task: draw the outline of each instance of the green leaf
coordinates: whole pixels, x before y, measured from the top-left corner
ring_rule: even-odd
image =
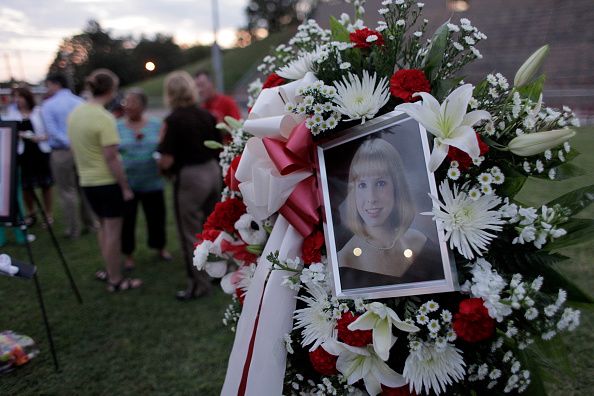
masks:
[[[204,141],[204,146],[210,149],[216,150],[221,149],[224,147],[222,144],[216,141],[212,140],[208,140]]]
[[[528,177],[519,172],[515,168],[508,166],[504,166],[502,170],[505,175],[505,180],[502,186],[497,189],[499,195],[507,196],[511,198],[518,194],[524,185]]]
[[[243,127],[243,123],[241,121],[234,118],[230,116],[225,116],[224,119],[225,121],[231,128],[236,129],[240,129]]]
[[[427,54],[425,58],[424,71],[426,75],[432,83],[436,80],[437,74],[443,62],[445,51],[447,44],[447,39],[449,31],[447,25],[448,21],[439,27],[434,34]]]
[[[559,288],[566,290],[568,294],[568,298],[570,301],[586,303],[590,304],[594,302],[593,298],[585,292],[573,282],[563,275],[556,269],[552,267],[543,267],[541,273],[548,285],[546,290],[554,292]],[[554,285],[554,290],[552,285]]]
[[[449,93],[452,90],[459,85],[459,82],[462,81],[462,78],[453,78],[451,79],[442,79],[437,81],[434,85],[432,90],[435,97],[441,102]]]
[[[563,163],[563,164],[553,168],[551,168],[555,170],[555,178],[551,180],[548,176],[548,172],[540,174],[534,174],[530,176],[537,178],[555,181],[559,181],[569,179],[574,177],[581,176],[585,175],[587,172],[583,169],[571,163]]]
[[[546,396],[547,393],[542,375],[543,374],[541,368],[539,364],[527,351],[523,350],[517,350],[518,356],[522,362],[524,367],[530,371],[531,377],[530,375],[531,382],[527,390],[522,395],[529,396]]]
[[[259,255],[261,255],[264,249],[264,246],[262,245],[249,245],[246,247],[246,251],[252,254]]]
[[[589,241],[594,238],[594,219],[581,219],[573,218],[561,226],[567,231],[567,235],[563,236],[544,246],[544,249],[552,252]]]
[[[570,192],[549,202],[546,206],[552,206],[558,204],[571,210],[571,214],[576,214],[589,206],[594,200],[594,185],[590,185]]]
[[[543,74],[529,84],[528,84],[517,89],[521,96],[530,99],[536,103],[539,99],[542,93],[545,81],[546,78],[544,74]]]
[[[333,41],[346,42],[350,42],[350,33],[335,17],[331,16],[330,18],[330,22],[331,36]]]

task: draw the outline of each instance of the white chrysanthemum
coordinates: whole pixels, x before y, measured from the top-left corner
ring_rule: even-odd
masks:
[[[511,314],[512,310],[509,304],[502,302],[502,293],[507,284],[505,280],[492,268],[490,263],[481,258],[474,263],[471,270],[472,278],[471,283],[468,289],[473,297],[482,299],[484,305],[487,309],[490,317],[495,319],[499,322],[503,322],[503,318]]]
[[[294,317],[296,321],[296,325],[293,329],[302,329],[302,345],[306,346],[311,344],[310,351],[313,351],[323,343],[333,338],[334,329],[336,325],[336,320],[332,318],[331,304],[328,298],[328,294],[324,288],[316,283],[308,283],[306,287],[307,294],[298,298],[306,303],[307,307],[295,311]]]
[[[240,236],[244,242],[250,245],[260,245],[265,243],[267,239],[267,234],[261,222],[256,220],[251,214],[245,213],[240,217],[234,225]]]
[[[366,119],[372,119],[382,107],[388,102],[389,98],[388,80],[384,77],[379,82],[376,87],[377,77],[375,73],[371,77],[365,69],[361,78],[352,73],[348,73],[348,77],[344,76],[342,81],[336,81],[334,85],[337,91],[337,95],[333,102],[337,105],[336,110],[342,114],[348,117],[348,121],[361,119],[363,124]]]
[[[293,80],[297,80],[302,78],[309,72],[315,72],[314,68],[315,62],[319,55],[317,51],[305,53],[300,56],[296,59],[291,62],[287,65],[276,71],[277,75],[286,79]]]
[[[448,385],[463,379],[465,374],[464,361],[459,350],[449,343],[438,350],[434,343],[422,342],[415,350],[411,351],[406,360],[403,372],[403,375],[408,382],[411,391],[413,390],[420,395],[424,388],[425,393],[432,391],[438,395],[442,392],[445,392]]]
[[[484,195],[475,199],[470,198],[465,192],[459,192],[456,184],[452,192],[447,181],[443,181],[439,188],[443,201],[442,203],[437,197],[432,197],[437,206],[433,208],[434,219],[441,222],[446,232],[446,240],[449,240],[450,248],[455,247],[465,258],[472,259],[475,253],[481,256],[494,236],[490,231],[500,231],[504,222],[500,217],[500,213],[493,209],[501,203],[500,198],[494,195]]]

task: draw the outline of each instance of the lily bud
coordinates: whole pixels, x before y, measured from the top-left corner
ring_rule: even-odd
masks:
[[[549,45],[544,45],[534,52],[522,65],[518,70],[514,78],[514,86],[519,87],[524,85],[530,82],[536,73],[543,63],[549,51]]]
[[[571,129],[566,128],[562,129],[524,134],[516,137],[509,142],[508,147],[509,151],[519,156],[530,156],[539,154],[549,149],[559,146],[571,138],[575,135],[575,131]]]

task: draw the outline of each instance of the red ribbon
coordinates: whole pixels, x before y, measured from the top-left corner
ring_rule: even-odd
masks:
[[[314,171],[314,145],[311,133],[303,121],[293,129],[287,141],[282,141],[270,138],[263,138],[263,143],[269,155],[279,172],[283,176],[299,171]],[[312,175],[298,183],[283,206],[278,210],[303,237],[307,237],[314,231],[320,220],[319,208],[320,204],[316,175]]]

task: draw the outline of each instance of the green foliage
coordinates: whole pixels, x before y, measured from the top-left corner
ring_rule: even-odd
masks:
[[[427,56],[425,58],[424,71],[430,82],[433,84],[438,76],[438,72],[442,65],[447,44],[448,31],[447,24],[449,21],[440,26],[435,32],[428,50]]]
[[[550,251],[555,251],[590,241],[594,238],[594,219],[580,219],[574,218],[563,224],[563,228],[567,231],[567,235],[563,236],[548,244],[544,248]]]
[[[519,88],[517,90],[523,98],[527,98],[535,102],[537,102],[541,96],[546,78],[547,77],[543,74],[536,79],[530,83]]]
[[[250,32],[254,32],[259,28],[265,28],[271,33],[279,32],[284,26],[296,23],[302,20],[305,16],[303,12],[298,12],[298,5],[305,7],[309,6],[308,2],[300,0],[250,0],[245,9],[248,21],[247,27]]]
[[[349,32],[335,17],[331,16],[330,19],[330,25],[332,37],[332,41],[345,42],[350,42],[350,37]]]
[[[510,166],[506,166],[502,167],[502,172],[506,175],[505,180],[502,186],[498,188],[498,193],[504,196],[508,196],[511,200],[519,193],[527,180],[527,176],[517,171],[514,167]]]
[[[576,214],[587,208],[594,200],[594,185],[590,185],[570,192],[549,202],[547,205],[551,206],[557,204],[569,209],[571,212],[571,214]]]

